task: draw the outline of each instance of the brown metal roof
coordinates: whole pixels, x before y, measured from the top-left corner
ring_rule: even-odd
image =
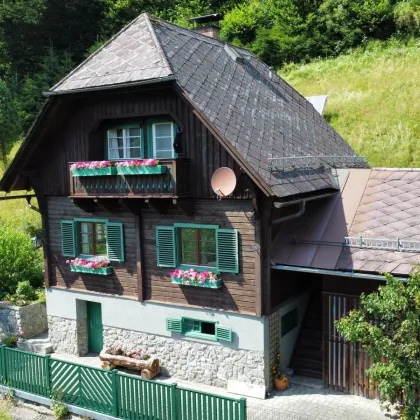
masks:
[[[403,239],[420,241],[420,169],[351,169],[346,171],[346,176],[342,176],[341,191],[335,196],[322,201],[309,203],[304,216],[281,226],[273,244],[272,261],[277,264],[325,269],[382,273],[387,272],[402,275],[409,274],[414,264],[420,263],[420,253],[338,246],[331,243],[343,243],[346,236],[370,238]],[[302,245],[299,240],[309,242]]]

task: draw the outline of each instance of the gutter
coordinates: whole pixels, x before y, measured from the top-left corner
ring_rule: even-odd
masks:
[[[279,209],[295,204],[299,204],[299,208],[298,212],[293,214],[282,217],[272,220],[272,225],[280,224],[281,223],[301,217],[305,213],[306,207],[307,202],[329,197],[336,195],[338,191],[337,192],[329,193],[317,196],[307,198],[299,200],[291,201],[286,203],[282,203],[278,208]]]
[[[272,265],[270,269],[285,271],[299,272],[316,274],[327,275],[331,275],[338,276],[368,280],[385,281],[385,275],[370,274],[366,274],[336,270],[319,269],[304,267],[295,266],[279,265]],[[407,283],[407,278],[399,277],[394,277],[404,283]]]
[[[122,83],[118,84],[110,85],[97,86],[70,90],[54,91],[43,92],[43,95],[47,97],[69,94],[82,93],[86,92],[108,90],[145,85],[149,84],[162,83],[170,81],[175,81],[177,77],[173,76],[168,76],[166,77],[162,77],[154,79],[150,79],[139,81]]]

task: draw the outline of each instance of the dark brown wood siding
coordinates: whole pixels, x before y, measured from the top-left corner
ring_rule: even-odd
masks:
[[[215,198],[210,185],[211,176],[218,167],[227,166],[233,169],[237,175],[238,186],[231,198],[249,198],[249,178],[241,171],[240,167],[196,116],[193,112],[193,108],[170,87],[163,89],[158,89],[133,93],[103,95],[93,93],[74,105],[75,111],[68,111],[68,117],[59,129],[55,128],[45,135],[45,139],[32,161],[42,172],[45,194],[55,196],[70,196],[69,184],[70,185],[68,162],[104,159],[104,130],[101,124],[108,122],[116,123],[141,118],[170,115],[183,129],[181,136],[183,147],[183,156],[190,159],[190,188],[191,196],[199,198]]]
[[[195,200],[193,210],[194,214],[192,218],[184,216],[178,210],[169,210],[166,216],[159,215],[151,210],[143,210],[141,216],[141,223],[143,235],[143,253],[144,275],[143,282],[145,299],[176,304],[200,306],[208,308],[254,314],[256,314],[255,272],[258,255],[254,250],[255,242],[254,214],[251,201],[224,200],[220,201],[208,200]],[[207,289],[171,284],[170,273],[174,269],[158,267],[156,261],[156,226],[170,226],[174,223],[214,224],[222,228],[233,228],[239,230],[239,274],[232,274],[222,273],[221,276],[225,285],[220,289]]]
[[[114,213],[109,213],[102,211],[95,211],[95,213],[86,213],[73,204],[68,198],[60,197],[48,197],[48,204],[49,228],[52,274],[52,285],[62,287],[112,294],[130,296],[137,298],[137,266],[136,249],[137,233],[135,227],[135,217],[129,212],[118,211]],[[61,220],[71,220],[75,218],[102,218],[107,219],[111,222],[123,222],[125,249],[125,263],[120,263],[116,262],[112,264],[114,268],[114,274],[108,276],[74,273],[70,271],[69,266],[65,261],[71,258],[62,256],[61,245]]]

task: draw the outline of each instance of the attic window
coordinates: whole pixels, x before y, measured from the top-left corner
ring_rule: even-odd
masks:
[[[109,129],[107,132],[108,158],[111,160],[116,160],[138,158],[142,158],[142,150],[141,146],[142,142],[142,129],[138,126],[131,127],[118,127]]]

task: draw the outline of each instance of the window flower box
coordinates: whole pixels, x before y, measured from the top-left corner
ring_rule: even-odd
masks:
[[[91,274],[102,275],[110,275],[113,273],[113,269],[111,266],[100,268],[85,268],[87,267],[74,266],[70,265],[70,271],[74,272]]]
[[[192,269],[186,270],[181,270],[177,269],[171,273],[171,283],[181,285],[197,287],[218,289],[218,288],[222,287],[223,283],[222,279],[218,278],[217,274],[209,271],[198,272]]]
[[[144,160],[129,160],[115,163],[117,174],[122,175],[149,175],[162,174],[166,173],[167,169],[167,165],[159,165],[158,160],[154,159],[146,159]]]
[[[90,162],[79,162],[72,164],[70,168],[73,176],[77,177],[84,176],[106,176],[113,175],[117,174],[117,170],[110,161],[94,161]]]
[[[113,273],[113,269],[110,264],[105,258],[85,259],[81,258],[77,258],[73,260],[68,260],[67,262],[70,266],[70,271],[75,272],[92,274],[103,275],[109,275]]]

